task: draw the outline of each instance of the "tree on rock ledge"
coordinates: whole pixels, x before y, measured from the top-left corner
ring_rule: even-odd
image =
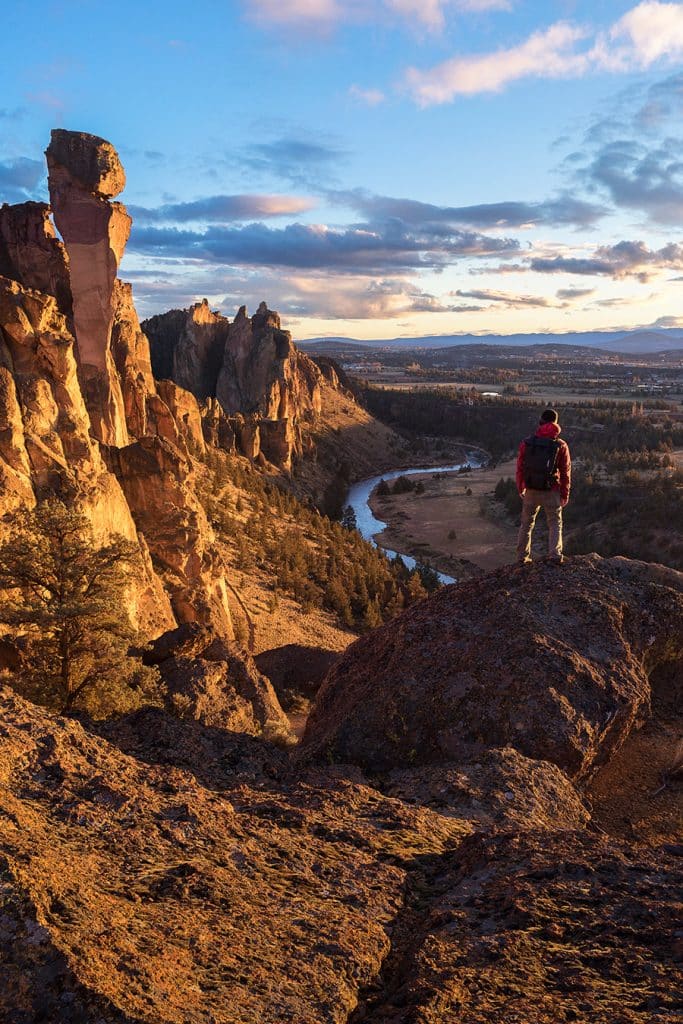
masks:
[[[11,680],[11,685],[28,698],[64,713],[80,708],[99,716],[136,707],[145,691],[153,694],[156,676],[128,656],[129,645],[136,637],[125,606],[125,587],[140,557],[135,545],[119,536],[103,547],[96,546],[86,517],[55,499],[49,499],[13,518],[10,537],[0,547],[0,621],[15,629],[23,642],[23,665]]]

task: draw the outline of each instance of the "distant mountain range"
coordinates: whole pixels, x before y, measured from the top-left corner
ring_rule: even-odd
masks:
[[[559,334],[545,334],[539,333],[504,335],[489,334],[437,335],[403,338],[364,340],[342,337],[316,338],[297,343],[304,348],[312,348],[321,353],[331,350],[347,349],[349,353],[381,349],[436,349],[460,346],[501,346],[518,347],[543,345],[546,350],[553,347],[575,346],[619,353],[652,355],[661,352],[683,351],[683,328],[654,328],[631,331],[607,332],[582,332]]]

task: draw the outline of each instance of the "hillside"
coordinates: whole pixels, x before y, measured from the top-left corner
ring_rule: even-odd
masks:
[[[680,787],[667,772],[680,723],[683,587],[681,574],[638,563],[592,557],[528,572],[512,567],[461,587],[450,587],[356,644],[327,679],[300,758],[292,758],[262,740],[148,709],[97,728],[51,715],[2,690],[0,817],[2,912],[0,920],[1,1017],[13,1021],[184,1024],[189,1021],[319,1024],[496,1021],[623,1020],[635,1024],[674,1019],[681,1006],[677,968],[676,901],[680,892]],[[634,779],[618,761],[644,720],[651,756]],[[619,814],[629,804],[638,810],[627,836]]]

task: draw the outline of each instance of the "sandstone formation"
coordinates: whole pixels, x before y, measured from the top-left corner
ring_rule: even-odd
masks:
[[[47,151],[51,209],[64,243],[57,238],[46,204],[26,203],[0,208],[0,319],[0,477],[3,514],[35,503],[37,497],[53,492],[79,507],[89,518],[96,538],[104,541],[116,532],[139,542],[141,570],[129,596],[130,611],[141,631],[151,637],[181,621],[210,621],[224,636],[232,635],[223,565],[216,551],[213,533],[193,490],[192,458],[206,453],[205,433],[196,397],[170,380],[157,387],[152,371],[149,343],[139,324],[130,286],[115,278],[129,232],[130,220],[122,204],[110,201],[125,187],[124,171],[111,143],[84,133],[55,130]],[[222,414],[215,416],[215,443],[229,447],[231,431]]]
[[[146,320],[142,327],[150,339],[154,375],[160,379],[169,378],[190,391],[200,400],[215,400],[228,419],[239,450],[253,460],[262,452],[267,461],[282,469],[290,470],[295,456],[303,451],[302,425],[315,423],[322,410],[322,391],[326,384],[324,377],[313,362],[293,345],[290,332],[282,330],[279,316],[263,303],[251,319],[242,306],[233,322],[211,310],[205,300],[186,310],[173,310]],[[215,405],[209,405],[204,414],[215,421]],[[330,387],[335,390],[339,384],[331,382]]]
[[[221,314],[212,312],[205,299],[188,310],[174,310],[145,320],[144,329],[151,342],[154,374],[158,380],[171,379],[201,400],[215,396],[217,378],[221,367],[229,323]]]
[[[64,245],[57,237],[50,216],[50,209],[47,204],[34,202],[12,205],[4,204],[0,209],[0,275],[22,282],[26,287],[55,297],[59,311],[68,316],[72,310],[72,303],[68,259]]]
[[[444,589],[348,649],[323,684],[303,740],[310,756],[353,762],[374,771],[450,761],[472,761],[484,747],[511,747],[528,757],[552,762],[573,778],[586,779],[617,750],[634,726],[648,716],[651,692],[649,676],[659,664],[683,658],[683,577],[675,571],[617,558],[585,556],[570,559],[561,568],[538,562],[531,567],[506,567],[489,576]]]
[[[131,220],[122,204],[109,202],[125,187],[125,175],[117,154],[111,144],[98,137],[55,129],[46,153],[51,206],[56,225],[67,249],[72,294],[74,331],[78,349],[80,376],[94,432],[101,441],[117,445],[124,445],[128,439],[120,382],[114,370],[111,349],[111,335],[114,317],[114,284],[118,268],[130,231]]]
[[[290,728],[270,682],[259,672],[250,655],[216,636],[211,630],[196,623],[187,623],[158,637],[143,659],[146,663],[157,665],[166,687],[170,709],[184,718],[190,718],[207,725],[251,735],[265,735],[285,741],[291,739]]]

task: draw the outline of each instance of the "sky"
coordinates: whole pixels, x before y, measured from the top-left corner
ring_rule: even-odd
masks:
[[[114,6],[91,0],[8,0],[3,12],[4,49],[0,69],[0,203],[48,198],[43,152],[54,127],[93,133],[114,144],[126,169],[127,185],[121,197],[135,221],[119,275],[131,282],[141,318],[203,299],[230,317],[244,303],[251,311],[264,299],[298,339],[338,335],[368,339],[471,333],[568,332],[683,325],[683,3],[610,0],[262,0],[121,0]]]

